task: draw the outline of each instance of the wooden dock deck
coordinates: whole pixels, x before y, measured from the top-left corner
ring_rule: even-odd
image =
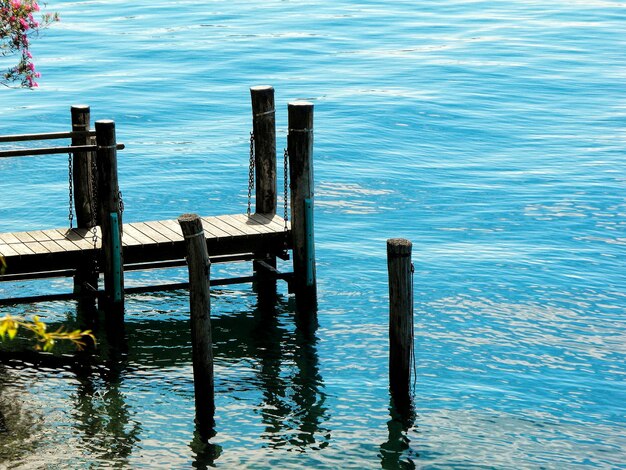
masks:
[[[4,280],[33,277],[40,277],[38,273],[47,272],[51,273],[75,269],[83,258],[94,251],[93,232],[87,229],[61,229],[8,233],[0,233],[0,256],[4,257],[6,265],[5,273],[0,276],[0,280]],[[241,255],[254,252],[279,253],[285,249],[291,238],[289,223],[286,231],[284,219],[277,215],[265,214],[236,214],[207,217],[202,217],[203,226],[209,255],[216,260],[225,255]],[[182,231],[177,220],[161,220],[157,221],[127,223],[123,224],[122,245],[124,265],[164,261],[181,260],[185,257],[185,249]],[[100,227],[96,227],[96,236],[95,249],[99,251],[101,247]]]
[[[126,147],[117,142],[115,122],[111,120],[96,120],[94,130],[90,128],[90,106],[76,105],[71,107],[72,131],[0,136],[0,144],[8,144],[9,149],[0,149],[0,158],[26,157],[68,154],[68,209],[69,229],[59,228],[7,233],[0,233],[0,282],[67,276],[74,276],[73,298],[97,296],[102,309],[124,316],[124,271],[152,269],[186,265],[187,243],[200,234],[204,235],[210,262],[252,261],[254,275],[218,280],[223,283],[256,282],[261,296],[273,298],[277,279],[288,281],[289,291],[296,294],[296,306],[304,312],[317,304],[313,219],[313,103],[302,101],[289,102],[287,146],[283,154],[283,218],[277,215],[278,192],[274,90],[271,86],[251,87],[253,119],[248,170],[248,205],[246,214],[220,215],[200,218],[203,231],[184,238],[180,219],[125,223],[118,179],[117,151]],[[276,258],[288,259],[292,257],[293,272],[282,273],[277,270]],[[69,140],[72,144],[36,147],[31,142]],[[0,305],[16,300],[11,289],[11,299],[0,299]],[[99,289],[99,274],[103,274],[104,290]],[[33,296],[21,300],[50,298],[52,296]],[[67,294],[59,294],[56,298],[67,298]],[[77,228],[72,228],[75,219]]]

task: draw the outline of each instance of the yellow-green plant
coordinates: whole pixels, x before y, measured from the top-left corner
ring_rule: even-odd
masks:
[[[38,343],[35,347],[36,350],[50,351],[58,340],[64,340],[72,342],[78,350],[82,350],[86,345],[85,340],[90,337],[95,345],[96,339],[90,330],[80,331],[82,330],[66,331],[61,327],[52,332],[48,332],[45,323],[40,320],[38,316],[33,316],[32,322],[19,317],[15,317],[7,314],[2,318],[0,318],[0,337],[3,341],[7,335],[10,340],[15,338],[20,328],[30,331],[35,337]]]

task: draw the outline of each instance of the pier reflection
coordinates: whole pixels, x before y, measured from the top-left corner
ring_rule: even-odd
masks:
[[[164,311],[128,318],[126,324],[106,326],[106,322],[92,322],[93,311],[87,309],[77,312],[76,323],[81,328],[89,326],[97,330],[98,344],[96,351],[87,351],[77,359],[71,356],[45,355],[45,366],[52,369],[61,368],[69,372],[75,384],[69,386],[67,415],[75,441],[84,457],[90,461],[112,463],[124,467],[133,465],[133,453],[139,448],[151,424],[143,420],[131,383],[148,378],[144,371],[150,370],[149,378],[154,386],[166,389],[164,393],[183,394],[189,408],[193,410],[193,391],[176,382],[176,391],[169,390],[172,384],[168,376],[174,369],[177,377],[191,366],[190,328],[188,318],[177,308],[170,318]],[[315,324],[304,325],[296,320],[293,299],[278,298],[276,303],[230,313],[230,307],[223,308],[229,313],[216,314],[212,321],[215,362],[236,367],[222,367],[223,376],[216,375],[216,394],[228,394],[230,399],[249,401],[246,407],[255,413],[245,419],[258,420],[263,424],[259,437],[270,447],[302,452],[327,447],[332,434],[327,424],[330,418],[324,382],[320,372]],[[189,452],[196,468],[207,468],[219,457],[222,451],[219,445],[199,439],[197,433],[189,437]],[[165,294],[163,300],[173,304],[171,295],[180,295],[186,301],[186,292]],[[163,414],[176,413],[170,405],[164,405]],[[219,407],[215,416],[221,416]]]
[[[379,455],[381,462],[381,468],[386,469],[413,469],[417,467],[415,461],[420,455],[412,449],[410,440],[407,432],[415,425],[416,415],[411,398],[396,401],[391,397],[389,408],[390,414],[390,418],[387,423],[388,431],[388,440],[380,446],[380,451]]]
[[[123,374],[128,365],[127,356],[127,345],[123,329],[106,335],[109,341],[101,343],[102,353],[105,357],[104,363],[94,367],[78,367],[74,368],[78,385],[72,397],[73,407],[70,414],[75,421],[75,426],[83,443],[82,447],[97,459],[123,466],[129,465],[128,459],[140,437],[142,429],[140,422],[135,417],[136,412],[129,407],[121,390],[123,383]]]
[[[257,375],[263,394],[263,399],[259,406],[261,417],[266,427],[262,437],[270,442],[270,447],[292,447],[303,452],[307,448],[318,449],[328,446],[331,432],[324,424],[329,418],[329,412],[325,404],[324,384],[320,373],[315,330],[310,324],[303,327],[298,321],[295,330],[289,331],[277,320],[282,312],[294,311],[293,305],[279,302],[276,307],[257,310],[254,317],[256,324],[251,340],[254,355],[258,358],[260,366]]]

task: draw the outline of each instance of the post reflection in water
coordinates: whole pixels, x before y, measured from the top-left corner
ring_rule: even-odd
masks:
[[[330,443],[331,433],[323,424],[329,418],[323,381],[319,371],[319,363],[316,344],[315,328],[298,322],[295,331],[290,332],[277,320],[282,312],[293,312],[293,302],[255,310],[254,318],[256,325],[251,338],[252,351],[259,362],[258,379],[263,391],[263,401],[259,405],[260,414],[266,427],[262,437],[270,442],[270,447],[279,447],[290,446],[300,451],[304,451],[308,448],[319,449],[326,447]]]
[[[388,440],[380,446],[380,451],[379,455],[381,462],[381,468],[386,469],[412,469],[416,468],[415,460],[419,459],[419,454],[411,448],[411,442],[408,436],[408,432],[414,425],[416,417],[411,397],[407,400],[403,399],[397,402],[391,397],[389,408],[390,414],[390,419],[387,423],[388,431]]]
[[[135,445],[140,439],[141,425],[134,417],[135,413],[128,406],[121,391],[123,371],[127,368],[127,347],[123,330],[117,330],[115,339],[108,335],[109,343],[101,346],[106,352],[108,356],[102,366],[95,368],[87,367],[75,369],[78,385],[73,397],[74,405],[71,412],[76,424],[76,429],[80,432],[84,447],[93,457],[118,464],[126,465]]]

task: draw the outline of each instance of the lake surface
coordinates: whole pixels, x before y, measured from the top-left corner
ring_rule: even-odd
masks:
[[[315,103],[315,219],[319,309],[315,339],[308,338],[294,325],[294,301],[281,283],[277,309],[269,321],[250,286],[214,290],[212,304],[216,365],[216,435],[206,447],[195,438],[187,295],[185,291],[129,296],[126,309],[127,327],[122,349],[110,347],[101,333],[102,365],[92,370],[38,368],[19,360],[0,367],[0,402],[9,432],[0,433],[0,467],[47,468],[184,468],[205,466],[263,468],[626,468],[626,328],[624,317],[626,302],[626,35],[626,3],[618,1],[291,1],[127,2],[110,0],[50,2],[63,19],[32,43],[41,79],[37,91],[0,89],[0,134],[69,130],[69,105],[84,103],[92,106],[92,118],[116,120],[118,139],[128,147],[119,154],[120,183],[125,203],[125,221],[157,220],[195,211],[207,215],[246,212],[250,86],[268,84],[276,88],[278,148],[285,146],[287,102],[303,98]],[[385,240],[401,236],[413,241],[416,353],[415,420],[403,424],[391,418],[387,376],[388,295]],[[0,228],[1,232],[67,226],[67,155],[1,160]],[[0,312],[38,314],[51,323],[74,322],[77,306],[70,301],[4,308]],[[71,283],[61,280],[0,286],[0,296],[70,291]],[[127,274],[128,286],[185,280],[185,270]],[[248,266],[223,268],[226,274],[249,271]]]

